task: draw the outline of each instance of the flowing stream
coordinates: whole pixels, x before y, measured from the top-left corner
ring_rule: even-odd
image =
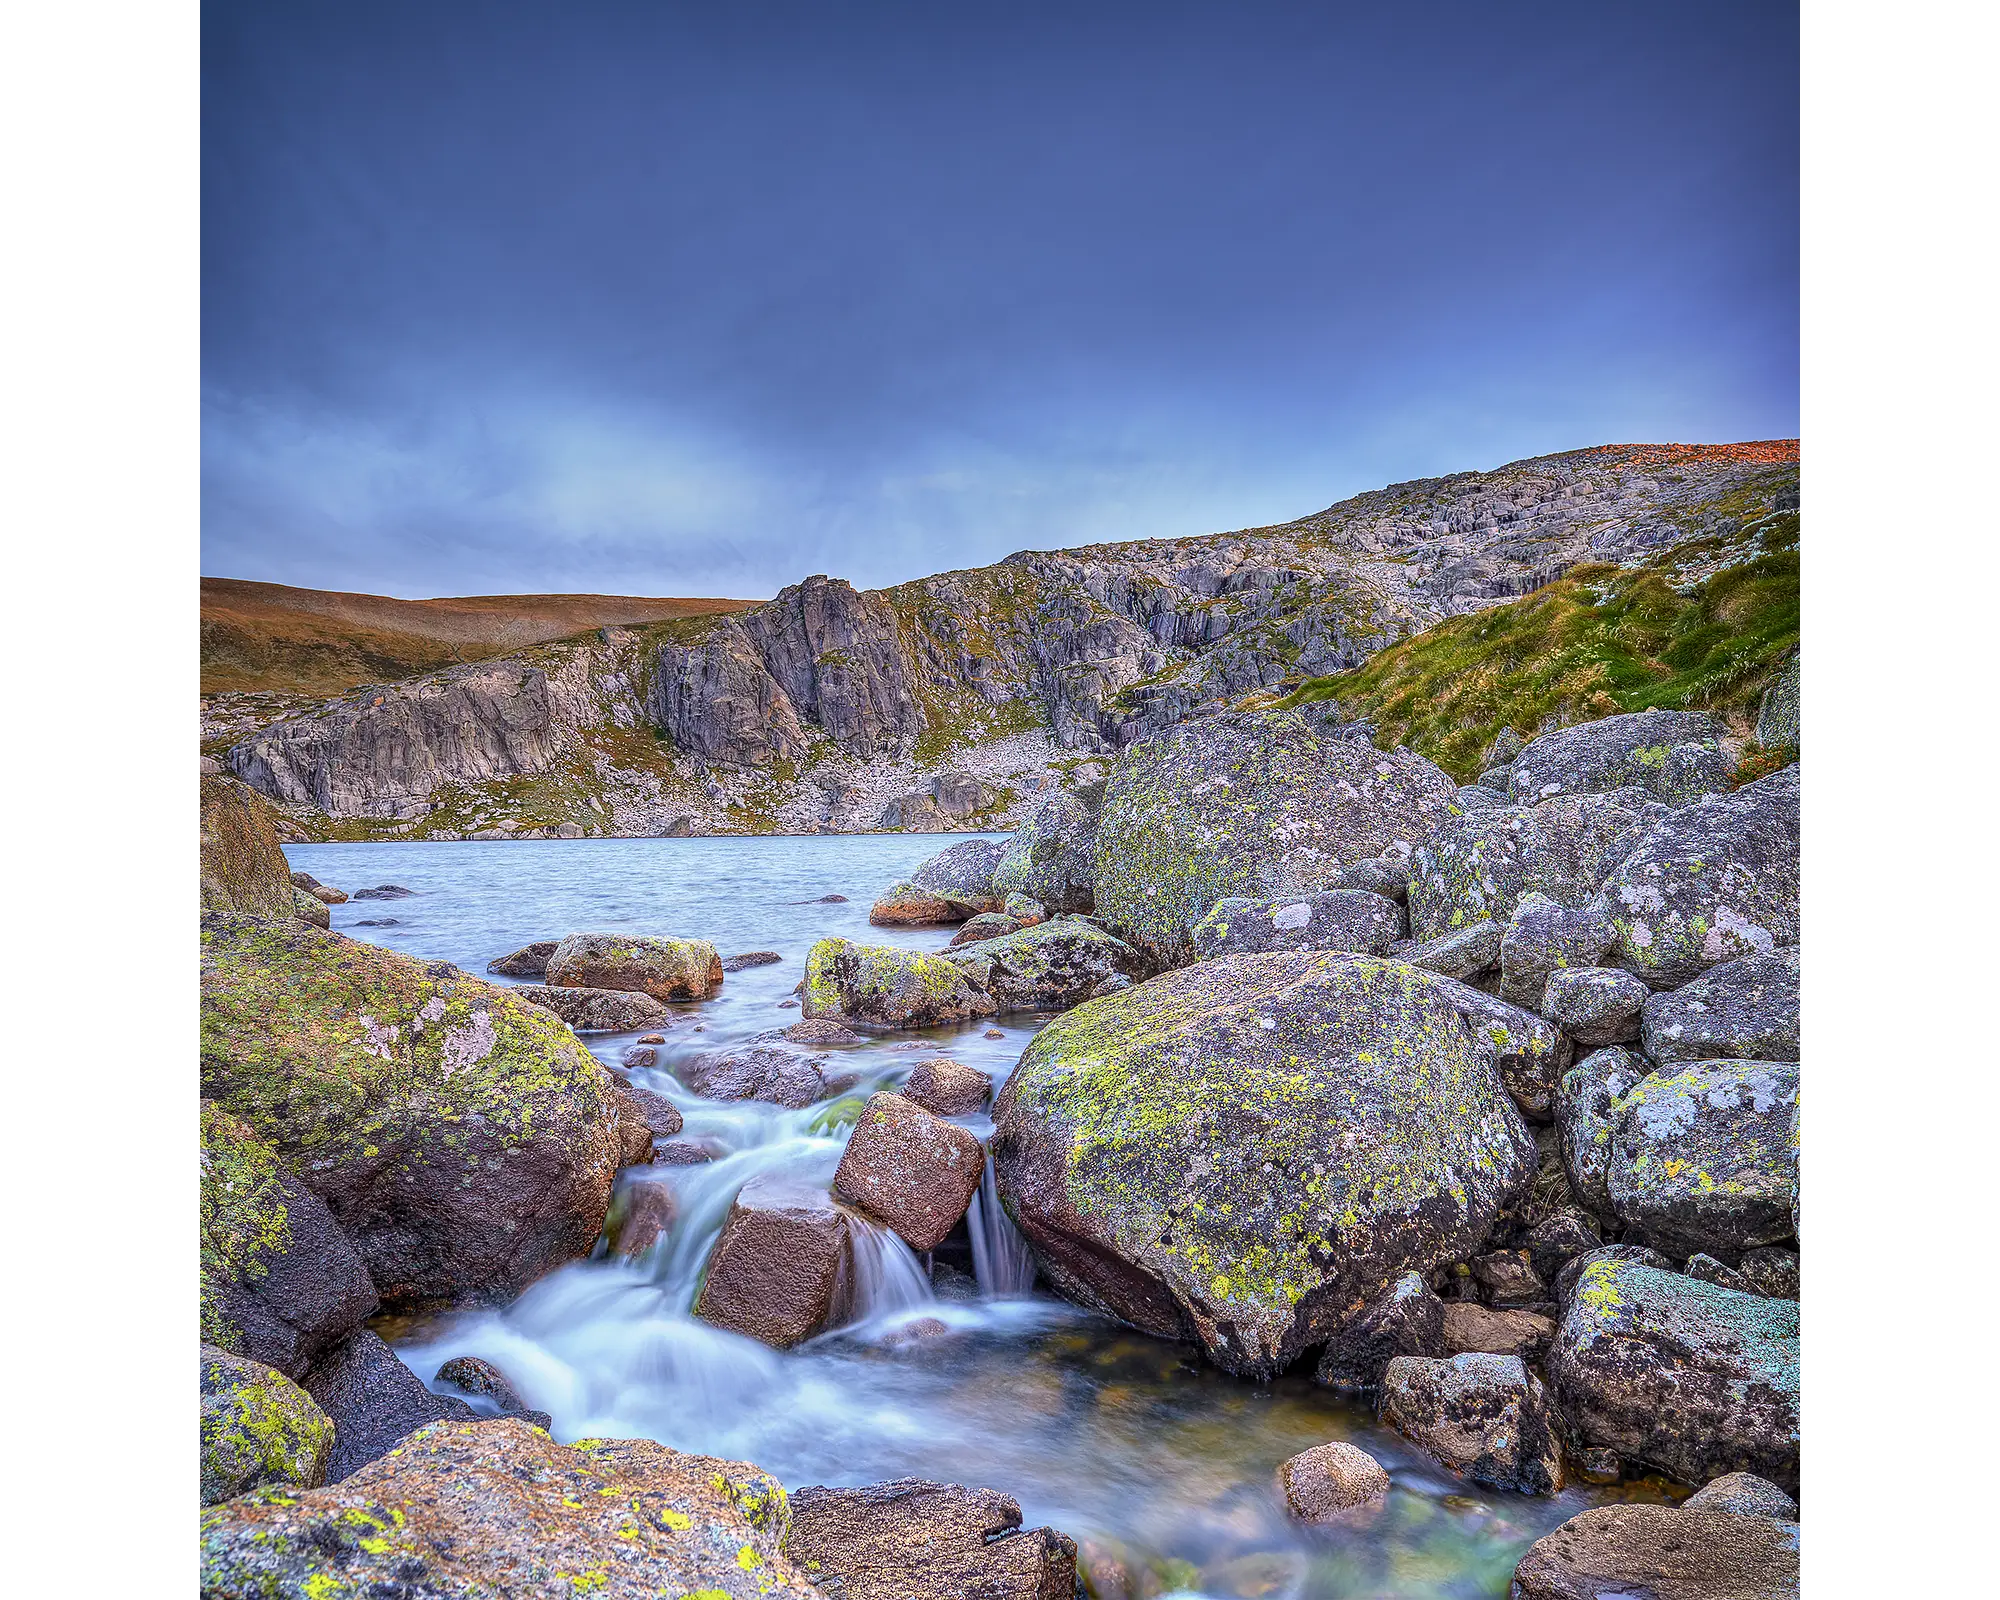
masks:
[[[1465,1485],[1302,1373],[1261,1385],[1230,1378],[1203,1363],[1194,1347],[1145,1337],[1035,1289],[1032,1257],[1000,1207],[990,1167],[966,1222],[975,1284],[938,1297],[925,1264],[886,1228],[855,1228],[853,1321],[788,1353],[704,1324],[690,1314],[706,1259],[738,1188],[759,1172],[825,1188],[865,1094],[900,1082],[918,1059],[943,1052],[1002,1081],[1045,1016],[884,1037],[829,1052],[828,1072],[859,1073],[856,1089],[806,1110],[699,1098],[674,1077],[675,1062],[798,1019],[788,1001],[811,942],[829,934],[931,950],[948,943],[950,929],[870,929],[866,911],[875,894],[953,838],[874,836],[292,845],[291,864],[349,892],[389,883],[415,891],[406,898],[355,900],[330,908],[335,930],[482,974],[489,958],[573,931],[622,930],[711,939],[724,954],[772,949],[784,959],[730,975],[717,999],[677,1007],[656,1067],[631,1074],[683,1111],[683,1138],[715,1153],[706,1164],[638,1169],[626,1181],[668,1182],[678,1205],[673,1227],[637,1261],[600,1257],[557,1269],[504,1309],[380,1323],[403,1359],[430,1383],[444,1360],[469,1353],[494,1361],[563,1438],[650,1436],[678,1449],[754,1462],[787,1484],[861,1484],[907,1475],[993,1487],[1019,1499],[1029,1525],[1047,1523],[1075,1537],[1107,1581],[1099,1599],[1192,1595],[1248,1600],[1501,1596],[1526,1545],[1579,1510],[1617,1496],[1656,1498],[1646,1485],[1531,1499]],[[1273,1484],[1276,1466],[1299,1449],[1347,1438],[1384,1462],[1396,1487],[1373,1522],[1320,1533],[1291,1524]],[[634,1035],[585,1035],[588,1048],[615,1063]],[[984,1141],[989,1120],[958,1118]]]

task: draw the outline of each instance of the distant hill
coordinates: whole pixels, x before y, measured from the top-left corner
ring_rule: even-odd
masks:
[[[201,692],[279,692],[326,696],[443,667],[478,661],[605,626],[637,624],[746,611],[759,602],[745,600],[562,594],[500,595],[411,600],[206,576],[201,581]]]

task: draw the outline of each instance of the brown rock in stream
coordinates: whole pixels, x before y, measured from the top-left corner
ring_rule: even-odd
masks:
[[[900,1094],[879,1093],[871,1096],[843,1154],[833,1182],[834,1195],[888,1224],[916,1251],[929,1251],[942,1242],[966,1211],[984,1173],[984,1149],[970,1131],[947,1122]]]
[[[944,1057],[938,1057],[918,1062],[900,1092],[918,1105],[940,1117],[973,1115],[984,1107],[991,1095],[991,1081],[986,1073]]]
[[[848,1252],[847,1218],[823,1191],[775,1173],[761,1173],[745,1183],[732,1206],[711,1256],[693,1313],[707,1322],[750,1336],[776,1348],[790,1348],[824,1329],[833,1320]]]
[[[997,1491],[909,1478],[858,1488],[804,1487],[791,1494],[792,1521],[784,1552],[830,1600],[947,1600],[1070,1600],[1075,1591],[1076,1545],[1066,1536],[1047,1528],[1023,1529],[1019,1502]]]
[[[1391,1486],[1388,1474],[1372,1456],[1348,1443],[1336,1441],[1304,1451],[1280,1465],[1278,1479],[1292,1517],[1312,1523],[1338,1520],[1344,1514],[1382,1502]]]
[[[1799,1525],[1762,1517],[1648,1504],[1599,1506],[1569,1520],[1534,1543],[1517,1567],[1511,1592],[1517,1600],[1597,1600],[1606,1596],[1644,1596],[1648,1600],[1794,1600],[1799,1594]]]

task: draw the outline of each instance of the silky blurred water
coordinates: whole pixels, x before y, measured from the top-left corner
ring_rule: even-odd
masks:
[[[942,1051],[1002,1082],[1043,1016],[885,1036],[828,1052],[827,1073],[859,1073],[853,1092],[803,1111],[696,1097],[673,1074],[679,1060],[799,1019],[788,1000],[812,941],[831,934],[922,949],[943,948],[951,929],[871,929],[866,914],[875,894],[954,838],[885,836],[292,845],[291,864],[347,891],[394,883],[412,895],[332,906],[335,930],[482,974],[489,958],[570,932],[619,930],[710,939],[724,955],[770,949],[782,960],[730,975],[717,999],[675,1007],[656,1068],[632,1076],[682,1109],[683,1135],[717,1154],[706,1165],[633,1169],[623,1181],[670,1184],[679,1213],[671,1230],[638,1262],[599,1258],[552,1272],[507,1309],[384,1325],[402,1356],[427,1382],[452,1355],[483,1355],[508,1374],[530,1405],[552,1413],[557,1438],[648,1435],[676,1448],[755,1462],[788,1484],[858,1484],[907,1475],[988,1486],[1017,1497],[1030,1524],[1046,1522],[1076,1537],[1099,1572],[1121,1571],[1131,1597],[1195,1594],[1238,1600],[1504,1596],[1517,1559],[1536,1536],[1611,1493],[1580,1488],[1548,1501],[1501,1494],[1461,1483],[1303,1375],[1255,1385],[1215,1372],[1188,1346],[1147,1338],[1038,1292],[1023,1292],[1025,1252],[986,1185],[973,1220],[981,1299],[936,1300],[921,1262],[888,1230],[865,1230],[857,1243],[858,1321],[784,1354],[690,1316],[706,1258],[738,1187],[759,1172],[825,1186],[865,1093],[901,1082],[914,1062]],[[1335,1438],[1353,1440],[1388,1467],[1396,1487],[1373,1521],[1319,1533],[1292,1525],[1272,1484],[1285,1457]],[[614,1063],[634,1036],[587,1035],[585,1044]],[[913,1337],[919,1319],[944,1323],[946,1333]],[[985,1139],[989,1121],[958,1119]]]

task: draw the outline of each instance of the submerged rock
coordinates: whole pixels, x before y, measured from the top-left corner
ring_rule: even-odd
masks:
[[[299,1379],[318,1356],[361,1326],[380,1304],[366,1265],[320,1198],[284,1168],[275,1150],[211,1101],[201,1106],[201,1335],[204,1342]]]
[[[1675,1256],[1707,1251],[1732,1257],[1749,1248],[1781,1242],[1793,1234],[1792,1207],[1796,1192],[1792,1116],[1798,1093],[1798,1064],[1724,1060],[1695,1063],[1650,1075],[1631,1088],[1617,1104],[1608,1179],[1609,1195],[1618,1217],[1647,1242]]]
[[[551,1011],[568,1023],[575,1032],[629,1032],[660,1024],[670,1013],[661,1002],[642,992],[597,988],[521,985],[513,990],[520,998]]]
[[[326,1205],[353,1243],[386,1305],[407,1306],[471,1296],[510,1298],[552,1267],[587,1252],[599,1233],[619,1156],[609,1075],[556,1016],[445,963],[429,963],[303,926],[209,918],[202,925],[201,1058],[203,1095],[243,1121]]]
[[[1160,977],[1061,1016],[1034,1039],[997,1099],[993,1148],[1001,1196],[1049,1279],[1063,1294],[1165,1337],[1193,1337],[1227,1371],[1268,1375],[1336,1333],[1405,1273],[1461,1259],[1478,1248],[1533,1169],[1534,1145],[1484,1052],[1434,986],[1450,981],[1378,958],[1321,953],[1228,957]]]
[[[793,1109],[811,1105],[828,1095],[830,1087],[818,1062],[782,1047],[752,1044],[686,1058],[676,1065],[676,1075],[693,1093],[715,1101],[756,1100]]]
[[[606,1600],[654,1600],[660,1595],[707,1594],[735,1600],[818,1600],[818,1593],[782,1552],[788,1520],[785,1492],[774,1478],[747,1464],[681,1454],[648,1440],[558,1442],[517,1418],[437,1422],[410,1439],[396,1455],[372,1463],[341,1484],[307,1493],[260,1491],[203,1513],[200,1591],[212,1600],[262,1600],[271,1595],[415,1594],[500,1596],[588,1593]]]
[[[1101,786],[1087,797],[1059,790],[1046,797],[1033,810],[1008,843],[990,878],[994,891],[1003,897],[1019,893],[1032,897],[1053,913],[1094,911],[1093,854],[1102,794]]]
[[[416,892],[406,887],[394,884],[383,884],[371,888],[355,891],[351,897],[355,900],[392,900],[410,897]]]
[[[791,1526],[784,1543],[785,1554],[831,1600],[907,1600],[913,1596],[965,1596],[985,1600],[1069,1600],[1075,1591],[1077,1550],[1073,1540],[1048,1528],[1023,1529],[1019,1502],[996,1491],[909,1478],[857,1488],[804,1487],[791,1495]]]
[[[1283,1462],[1278,1470],[1278,1482],[1291,1517],[1307,1523],[1338,1521],[1344,1514],[1384,1501],[1391,1486],[1389,1475],[1373,1457],[1352,1444],[1336,1441],[1303,1451]]]
[[[1800,1060],[1800,966],[1796,947],[1749,955],[1713,966],[1699,978],[1678,989],[1651,995],[1645,1002],[1642,1017],[1644,1052],[1655,1064],[1731,1057],[1775,1061]]]
[[[1723,962],[1797,943],[1799,935],[1799,768],[1795,765],[1728,794],[1714,795],[1679,810],[1649,828],[1598,889],[1597,901],[1615,930],[1610,963],[1634,972],[1656,990],[1673,990]]]
[[[842,1280],[848,1256],[848,1219],[823,1190],[779,1173],[755,1174],[739,1191],[710,1256],[693,1315],[716,1326],[732,1329],[780,1350],[792,1347],[828,1327],[839,1312]]]
[[[1710,1510],[1651,1504],[1606,1505],[1583,1512],[1536,1541],[1516,1568],[1511,1593],[1517,1600],[1606,1600],[1612,1596],[1645,1596],[1647,1600],[1794,1600],[1800,1594],[1798,1525]]]
[[[974,988],[986,994],[999,1012],[1068,1009],[1093,996],[1112,980],[1130,980],[1146,970],[1142,957],[1127,944],[1081,918],[1065,916],[980,943],[976,949],[948,952],[945,958],[965,973]]]
[[[1584,1267],[1568,1300],[1547,1368],[1563,1409],[1585,1439],[1685,1482],[1700,1483],[1730,1471],[1752,1471],[1794,1492],[1799,1480],[1799,1307],[1795,1302],[1744,1294],[1641,1263],[1597,1259]]]
[[[992,999],[969,982],[965,970],[946,958],[885,946],[858,945],[840,937],[817,940],[807,957],[803,1013],[806,1018],[844,1019],[893,1028],[920,1028],[992,1015],[997,1007]]]
[[[1406,933],[1402,909],[1381,894],[1359,889],[1333,889],[1306,895],[1262,900],[1239,897],[1225,897],[1194,925],[1190,937],[1195,958],[1206,961],[1219,955],[1257,953],[1278,950],[1331,950],[1383,955]]]
[[[642,992],[657,1001],[707,999],[723,981],[723,964],[713,945],[708,941],[605,933],[585,933],[566,936],[549,958],[545,972],[550,985],[558,987]]]
[[[630,1260],[642,1257],[671,1229],[678,1216],[678,1205],[672,1189],[663,1181],[626,1182],[618,1191],[606,1220],[605,1231],[611,1254]]]
[[[315,1366],[303,1382],[306,1391],[333,1423],[336,1441],[327,1465],[327,1481],[336,1483],[389,1452],[415,1430],[441,1418],[473,1418],[477,1414],[462,1400],[433,1394],[372,1330],[363,1328]]]
[[[1445,820],[1455,785],[1440,769],[1407,752],[1384,754],[1361,742],[1326,737],[1296,712],[1222,713],[1179,724],[1127,748],[1109,781],[1095,847],[1094,882],[1098,914],[1112,930],[1139,948],[1158,966],[1190,959],[1192,927],[1219,901],[1232,895],[1259,899],[1319,891],[1346,865],[1379,857],[1392,845],[1412,846]]]
[[[780,953],[773,951],[752,951],[723,958],[721,964],[725,974],[732,973],[760,966],[780,963],[783,959]]]
[[[913,1250],[934,1250],[964,1215],[984,1173],[984,1148],[971,1132],[932,1114],[914,1101],[895,1093],[872,1094],[844,1151],[833,1181],[833,1195],[889,1225]]]
[[[1551,1495],[1565,1486],[1562,1459],[1544,1387],[1516,1355],[1462,1354],[1447,1358],[1399,1357],[1389,1363],[1380,1386],[1380,1417],[1446,1467],[1477,1484],[1534,1495]]]
[[[334,1425],[307,1394],[283,1374],[257,1362],[203,1344],[200,1356],[200,1469],[202,1506],[210,1506],[267,1484],[290,1484],[309,1489],[323,1485],[334,1440]]]
[[[560,941],[542,941],[527,945],[518,950],[489,962],[486,969],[489,974],[512,977],[541,977],[545,975],[548,961],[559,946]]]

